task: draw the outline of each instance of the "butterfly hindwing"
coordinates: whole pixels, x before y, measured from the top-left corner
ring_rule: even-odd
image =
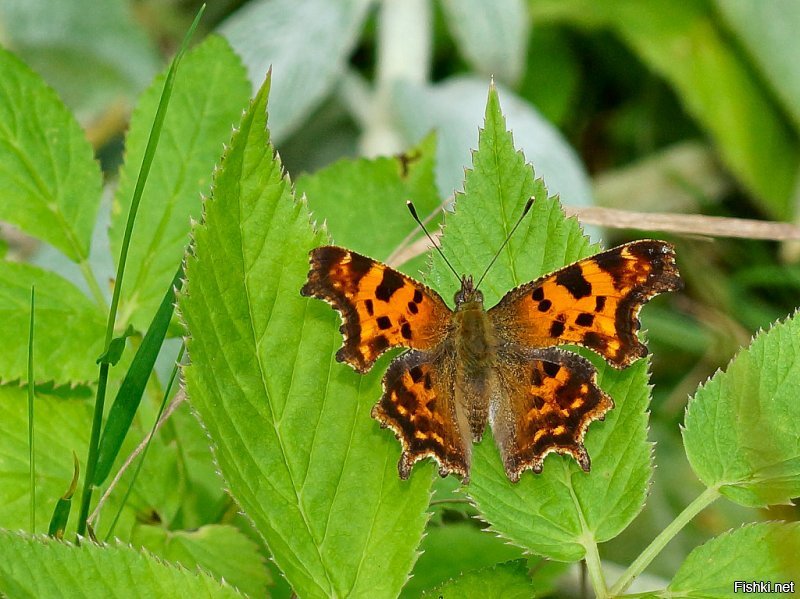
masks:
[[[526,349],[510,347],[504,350],[500,355],[498,404],[493,412],[492,429],[509,479],[516,482],[524,470],[530,468],[539,474],[546,454],[553,452],[572,455],[585,471],[589,470],[590,460],[583,443],[586,430],[592,421],[603,419],[606,412],[613,407],[613,400],[598,387],[595,367],[588,360],[576,354],[555,348]]]
[[[400,477],[406,480],[414,463],[426,457],[432,457],[438,462],[440,474],[444,476],[452,472],[466,478],[469,473],[472,440],[464,411],[455,404],[455,366],[453,353],[443,353],[434,359],[430,353],[410,351],[397,358],[389,367],[383,379],[383,394],[380,401],[372,410],[372,416],[384,426],[392,429],[402,444],[402,453],[398,466]]]
[[[393,347],[427,350],[436,346],[444,336],[452,313],[439,295],[429,288],[381,263],[346,249],[334,246],[323,246],[310,251],[310,269],[307,281],[300,294],[325,300],[339,312],[342,318],[343,347],[336,353],[337,360],[346,362],[360,372],[366,372],[383,352]]]
[[[528,347],[545,347],[563,344],[581,345],[599,353],[613,366],[620,368],[647,354],[647,349],[637,338],[639,309],[652,297],[660,293],[680,289],[681,282],[675,263],[674,247],[664,241],[642,240],[619,246],[579,261],[546,276],[511,290],[489,312],[496,329],[503,332],[505,341]]]

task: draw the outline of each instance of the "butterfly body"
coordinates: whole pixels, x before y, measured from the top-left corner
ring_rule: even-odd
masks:
[[[679,288],[680,282],[671,245],[647,239],[608,250],[509,291],[495,306],[486,311],[482,295],[469,276],[463,276],[452,311],[435,291],[379,262],[343,248],[325,245],[311,251],[309,276],[300,294],[326,300],[342,315],[344,342],[336,357],[360,372],[367,372],[382,353],[395,346],[409,349],[391,363],[383,379],[383,395],[371,413],[381,426],[391,428],[404,446],[398,466],[400,478],[407,478],[415,461],[432,456],[438,463],[441,476],[456,472],[467,482],[470,472],[472,443],[480,441],[488,422],[510,480],[516,482],[525,469],[541,472],[545,456],[552,452],[572,455],[585,471],[591,464],[583,442],[587,427],[614,406],[611,398],[598,387],[595,367],[583,357],[555,347],[566,343],[588,347],[619,369],[647,352],[637,338],[639,308],[654,294]]]

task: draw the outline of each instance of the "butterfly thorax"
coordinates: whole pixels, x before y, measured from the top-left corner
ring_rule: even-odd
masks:
[[[472,277],[464,275],[461,288],[454,297],[456,307],[453,317],[453,338],[456,351],[465,370],[465,375],[470,377],[481,376],[487,368],[490,368],[495,351],[495,337],[493,327],[484,308],[482,292],[474,288]]]
[[[493,370],[496,358],[496,338],[494,328],[484,307],[482,293],[474,288],[472,278],[465,276],[462,280],[462,286],[455,296],[456,309],[453,315],[453,328],[451,337],[457,356],[457,376],[456,383],[462,404],[467,408],[467,416],[474,439],[480,439],[487,419],[491,389],[493,385]]]

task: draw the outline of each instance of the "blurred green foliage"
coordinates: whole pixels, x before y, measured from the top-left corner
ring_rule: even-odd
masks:
[[[418,0],[396,3],[361,0],[230,0],[212,3],[201,28],[228,38],[257,89],[271,65],[270,128],[286,169],[300,189],[320,196],[336,177],[357,178],[360,163],[331,163],[361,155],[393,155],[416,147],[435,148],[436,158],[415,166],[420,178],[391,187],[392,193],[422,194],[430,211],[434,184],[442,200],[459,190],[482,119],[488,77],[495,76],[514,141],[564,203],[796,222],[800,142],[800,76],[794,64],[800,49],[800,4],[791,0],[636,0],[503,0],[487,15],[480,2]],[[603,559],[626,565],[701,489],[685,456],[679,430],[689,394],[734,355],[755,332],[796,309],[800,295],[800,267],[796,245],[771,241],[701,238],[640,231],[607,230],[598,234],[606,245],[648,235],[675,242],[687,289],[678,296],[655,299],[642,316],[653,355],[653,395],[650,440],[657,441],[655,478],[644,512],[618,537],[603,546]],[[201,2],[191,0],[105,0],[102,11],[86,0],[75,2],[7,0],[0,4],[0,43],[43,77],[75,114],[102,166],[107,191],[129,178],[124,138],[129,121],[140,142],[146,116],[131,114],[145,89],[174,51]],[[138,527],[155,525],[177,530],[185,546],[180,551],[142,528],[137,538],[165,556],[184,555],[205,529],[185,534],[183,528],[234,524],[243,536],[254,534],[219,488],[203,431],[183,409],[165,429],[166,440],[184,449],[156,460],[125,521],[132,539]],[[182,161],[166,163],[158,211],[150,212],[149,235],[168,229],[170,236],[138,248],[168,280],[207,187],[212,163],[244,103],[243,68],[220,49],[229,70],[210,72],[205,90],[188,88],[171,153],[191,146],[191,120],[220,111],[202,149],[205,162],[188,183],[180,178]],[[84,381],[92,374],[74,363],[75,347],[91,348],[81,335],[99,323],[88,296],[72,302],[71,319],[89,322],[62,343],[56,323],[41,343],[61,346],[65,358],[42,365],[52,386],[44,401],[53,406],[41,429],[63,448],[65,462],[42,462],[45,488],[56,498],[69,478],[69,451],[84,444],[84,433],[61,424],[87,415],[63,386]],[[738,524],[761,518],[799,519],[795,506],[759,511],[720,501],[697,517],[658,557],[648,572],[669,578],[696,545]],[[112,208],[108,192],[101,201],[89,262],[95,282],[109,280],[111,269],[106,228],[115,226],[121,197]],[[33,262],[87,287],[60,238],[45,238]],[[126,318],[141,327],[149,321],[165,282],[148,278],[136,288],[144,299],[131,302]],[[434,519],[426,543],[433,548],[451,533],[455,542],[467,543],[481,527],[464,507],[452,531],[441,533],[442,520]],[[4,264],[9,302],[28,293],[18,274],[29,267]],[[7,258],[29,257],[27,242],[12,230],[0,244]],[[332,191],[326,202],[347,202],[340,215],[345,225],[357,207],[352,188]],[[13,505],[0,520],[4,526],[14,526],[25,505]],[[417,565],[430,583],[443,583],[425,557]],[[56,300],[78,291],[59,281],[50,292]],[[5,406],[6,426],[21,426],[22,413]],[[175,473],[181,488],[162,489],[158,478]],[[80,259],[89,240],[88,217],[81,220]],[[272,593],[289,595],[279,575],[274,571]],[[245,543],[228,529],[209,529],[238,545]],[[0,376],[4,382],[20,377],[20,362]],[[484,548],[481,539],[474,549],[509,559],[498,547]],[[452,577],[458,568],[448,562],[441,571]],[[0,177],[3,191],[20,183]],[[2,125],[7,128],[11,113],[2,113]],[[489,566],[476,560],[463,567]],[[396,163],[383,158],[387,172]]]

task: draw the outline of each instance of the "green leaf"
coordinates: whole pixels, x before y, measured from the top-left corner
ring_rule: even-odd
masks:
[[[120,386],[114,401],[106,417],[106,421],[98,447],[97,462],[94,479],[94,485],[98,486],[103,483],[110,471],[133,421],[163,342],[174,311],[175,293],[181,288],[183,271],[181,266],[173,278],[151,323],[136,353]]]
[[[193,572],[164,563],[150,554],[140,552],[123,545],[101,546],[88,542],[79,547],[66,543],[4,530],[0,530],[0,593],[10,597],[28,598],[66,596],[94,598],[124,595],[131,597],[183,597],[190,599],[198,597],[241,597],[232,587],[215,580],[205,572]]]
[[[515,599],[528,599],[534,595],[536,590],[527,574],[526,560],[518,560],[507,563],[468,572],[443,585],[424,593],[421,597],[437,597],[441,599]]]
[[[398,446],[370,417],[370,409],[380,396],[380,367],[364,377],[333,361],[334,350],[342,343],[338,316],[322,302],[300,298],[299,291],[307,275],[309,250],[325,241],[323,234],[311,232],[305,204],[293,201],[290,185],[270,144],[266,124],[267,82],[242,120],[215,178],[211,201],[206,202],[204,223],[193,230],[195,243],[186,265],[186,284],[178,305],[190,332],[187,344],[191,363],[185,370],[188,394],[214,442],[217,461],[234,498],[263,535],[276,562],[298,595],[312,597],[373,595],[386,596],[398,594],[412,566],[425,521],[424,509],[429,499],[432,469],[425,469],[410,481],[399,481],[396,469]]]
[[[108,108],[114,102],[119,102],[120,95],[131,97],[146,85],[158,68],[159,58],[153,43],[139,23],[133,17],[133,7],[125,0],[103,0],[103,10],[96,10],[95,0],[73,0],[69,2],[50,0],[31,2],[24,0],[4,0],[0,5],[0,28],[3,32],[4,45],[12,49],[58,91],[65,103],[82,117],[88,117]]]
[[[45,532],[58,500],[68,488],[73,471],[73,451],[83,452],[88,443],[91,420],[90,390],[85,388],[57,388],[36,387],[35,407],[36,486],[37,490],[36,521],[40,527],[36,532]],[[14,385],[0,386],[0,528],[21,529],[29,526],[27,403],[25,388]],[[155,512],[163,522],[171,523],[185,498],[194,498],[185,488],[187,475],[179,466],[177,455],[183,448],[181,431],[167,438],[163,432],[155,437],[151,451],[117,530],[120,538],[127,538],[136,516],[148,518]],[[114,514],[131,474],[130,468],[123,478],[118,492],[113,494],[105,505],[103,513]],[[127,457],[144,435],[140,426],[136,426],[136,434],[124,444],[121,453]],[[148,431],[154,419],[151,410],[142,419]],[[78,510],[74,510],[67,528],[74,527]],[[104,533],[104,522],[102,518],[100,532]]]
[[[201,194],[208,191],[210,175],[224,142],[229,138],[231,127],[238,119],[249,95],[249,86],[241,63],[223,39],[214,35],[186,54],[177,73],[159,144],[149,175],[141,208],[138,212],[127,260],[118,323],[133,322],[138,329],[145,330],[162,299],[164,290],[172,279],[188,241],[191,218],[200,218]],[[143,95],[131,120],[130,132],[126,140],[126,161],[120,173],[120,183],[116,191],[110,231],[112,254],[119,257],[128,212],[153,121],[160,99],[166,73],[161,73]]]
[[[479,1],[446,0],[441,4],[445,14],[445,21],[458,44],[459,51],[472,66],[486,76],[493,76],[510,85],[517,83],[525,66],[526,50],[530,28],[530,20],[523,0],[504,0],[500,2],[487,3]]]
[[[683,434],[687,455],[696,475],[709,487],[717,487],[723,495],[740,504],[752,506],[786,503],[800,494],[800,404],[797,400],[800,390],[800,319],[796,313],[788,319],[757,335],[749,347],[741,351],[730,363],[724,373],[719,371],[696,392],[687,409]]]
[[[792,0],[772,0],[768,2],[753,2],[749,0],[714,0],[714,6],[743,45],[782,103],[782,106],[792,118],[796,129],[800,129],[800,77],[797,72],[794,60],[800,50],[800,41],[794,33],[800,25],[800,6]]]
[[[655,0],[538,0],[529,4],[534,18],[543,21],[550,19],[572,20],[575,24],[610,28],[629,44],[642,60],[671,84],[689,112],[715,141],[721,156],[733,175],[748,188],[765,212],[775,218],[786,219],[793,214],[793,195],[800,153],[795,135],[751,66],[742,60],[727,31],[721,30],[712,3],[705,0],[671,3]]]
[[[337,244],[378,259],[385,259],[409,233],[418,228],[406,208],[406,200],[413,201],[422,219],[439,207],[440,203],[435,184],[435,159],[436,145],[435,136],[429,135],[416,147],[397,157],[384,157],[373,159],[341,160],[311,175],[303,175],[296,181],[296,193],[298,197],[305,194],[314,219],[318,222],[325,221]],[[428,225],[430,231],[436,227]]]
[[[93,380],[97,375],[94,360],[102,351],[105,322],[104,316],[81,291],[57,275],[32,266],[19,263],[0,262],[0,313],[2,317],[5,348],[0,354],[0,382],[22,379],[26,376],[30,289],[33,284],[36,288],[36,336],[34,353],[36,381],[52,381],[62,384]]]
[[[88,258],[90,241],[100,198],[101,173],[93,158],[93,151],[78,124],[51,88],[46,85],[38,75],[7,50],[0,50],[0,139],[0,219],[13,223],[25,232],[53,245],[75,262],[83,262]]]
[[[766,581],[787,583],[800,580],[800,567],[797,557],[800,553],[800,523],[765,522],[746,526],[719,536],[692,551],[681,566],[661,597],[711,597],[718,598],[742,596],[745,589],[737,589],[734,581]]]
[[[86,402],[77,397],[77,390],[68,394],[69,399],[59,399],[47,394],[42,389],[37,389],[35,403],[36,495],[36,521],[42,528],[39,532],[44,531],[54,512],[58,500],[68,489],[73,472],[73,451],[82,450],[88,440],[88,424],[90,420],[90,411]],[[27,527],[29,522],[28,483],[28,443],[26,426],[27,414],[25,387],[5,385],[0,387],[0,528],[18,529]],[[41,299],[37,286],[37,300]],[[37,320],[40,313],[37,306]]]
[[[127,342],[127,338],[133,335],[135,332],[131,324],[127,329],[119,336],[113,338],[109,344],[108,349],[103,352],[96,360],[96,364],[105,364],[116,365],[121,358]]]
[[[495,564],[523,557],[521,549],[511,546],[494,534],[481,529],[475,521],[470,521],[440,524],[429,524],[424,538],[420,547],[421,555],[414,568],[411,578],[403,589],[401,597],[419,597],[422,591],[443,583],[465,571],[491,566]]]
[[[448,197],[462,187],[465,168],[470,162],[470,148],[474,147],[474,133],[484,115],[487,79],[474,76],[457,76],[431,85],[417,85],[407,82],[397,85],[393,91],[392,105],[400,130],[408,140],[418,140],[434,128],[437,133],[437,184],[441,196]],[[592,204],[592,191],[590,179],[577,154],[557,128],[543,118],[532,105],[509,90],[499,87],[504,99],[505,113],[513,131],[516,144],[537,167],[538,175],[544,178],[552,192],[558,193],[564,202],[576,206]]]
[[[585,442],[592,461],[591,473],[584,473],[572,458],[550,454],[540,476],[527,471],[518,484],[509,483],[490,435],[474,448],[471,484],[466,490],[494,531],[529,550],[559,560],[579,560],[590,543],[606,541],[620,533],[642,509],[651,472],[650,447],[646,440],[647,410],[649,399],[647,360],[641,360],[623,371],[616,371],[597,360],[600,386],[614,399],[616,406],[603,421],[590,425]],[[496,92],[492,89],[489,94],[484,128],[480,134],[478,151],[473,155],[473,169],[467,172],[464,194],[457,196],[455,214],[447,216],[442,247],[459,272],[481,275],[515,223],[529,197],[536,197],[533,207],[495,263],[481,287],[489,307],[498,301],[509,289],[595,252],[575,219],[566,219],[557,201],[547,198],[547,191],[515,148],[501,112]],[[459,285],[439,261],[434,261],[433,278],[449,298]]]
[[[198,566],[202,569],[214,575],[216,579],[225,581],[236,588],[252,597],[265,597],[269,576],[264,559],[258,551],[258,546],[235,527],[226,525],[208,525],[192,531],[176,531],[156,526],[138,526],[134,531],[131,541],[134,545],[141,545],[158,556],[170,562],[181,565],[190,571],[195,571]]]
[[[78,484],[80,472],[80,467],[77,454],[73,452],[73,476],[68,489],[57,501],[48,529],[48,535],[59,539],[63,538],[71,510],[71,501]]]
[[[260,86],[268,71],[273,71],[274,100],[271,104],[272,121],[271,134],[276,141],[281,141],[294,131],[341,80],[346,72],[349,58],[358,41],[370,2],[366,0],[341,0],[335,3],[324,0],[306,0],[299,2],[292,0],[262,0],[248,3],[222,24],[220,32],[225,35],[247,66],[250,79],[256,87]]]

